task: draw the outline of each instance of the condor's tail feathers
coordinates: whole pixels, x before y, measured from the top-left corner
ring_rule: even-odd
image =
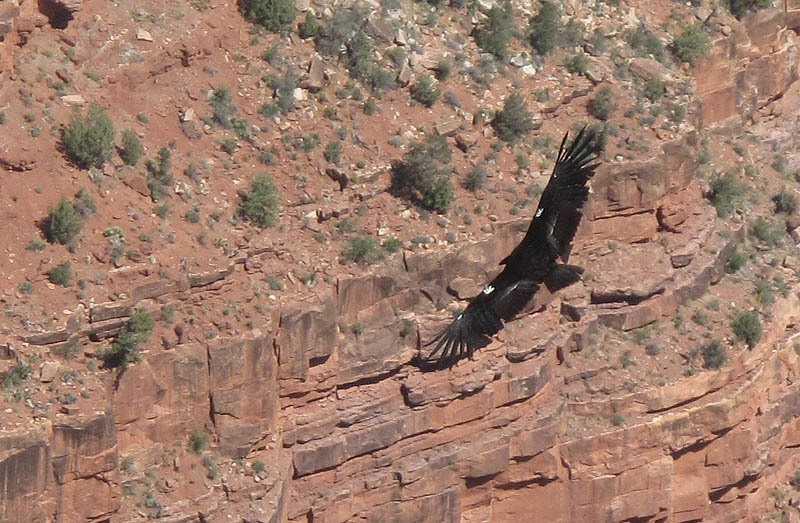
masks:
[[[545,278],[544,283],[549,292],[553,293],[580,281],[585,268],[576,265],[560,264],[556,264]]]

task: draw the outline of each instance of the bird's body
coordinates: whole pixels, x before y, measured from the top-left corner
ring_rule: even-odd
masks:
[[[581,218],[581,209],[588,197],[589,190],[587,184],[597,166],[598,139],[597,132],[584,128],[565,151],[565,146],[568,134],[564,136],[552,175],[540,199],[539,204],[526,234],[520,244],[499,263],[505,267],[477,296],[471,299],[467,308],[456,316],[453,322],[425,345],[435,347],[421,362],[423,366],[446,367],[467,356],[471,356],[475,350],[488,344],[492,336],[523,309],[542,284],[552,292],[577,282],[582,272],[582,268],[557,262],[559,258],[566,260],[574,236]]]

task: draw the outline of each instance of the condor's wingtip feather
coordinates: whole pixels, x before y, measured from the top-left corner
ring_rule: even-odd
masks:
[[[457,362],[465,357],[471,357],[476,349],[486,346],[491,340],[485,335],[471,329],[467,322],[458,318],[422,345],[424,347],[435,345],[433,350],[424,355],[420,352],[415,359],[414,364],[422,370],[438,370],[451,367]]]

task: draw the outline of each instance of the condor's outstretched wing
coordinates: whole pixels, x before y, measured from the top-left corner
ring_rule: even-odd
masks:
[[[584,127],[566,150],[567,132],[563,138],[555,166],[549,181],[543,192],[531,223],[523,240],[500,264],[524,267],[537,273],[549,271],[549,266],[558,258],[566,259],[573,239],[582,216],[581,210],[588,197],[589,191],[587,184],[593,175],[599,163],[595,162],[598,151],[598,132]]]
[[[463,311],[444,329],[427,343],[426,347],[435,344],[434,348],[421,363],[423,367],[443,368],[451,366],[457,361],[473,354],[476,349],[486,346],[491,340],[491,336],[503,328],[503,321],[509,321],[521,311],[539,288],[539,284],[531,280],[522,280],[503,287],[500,279],[504,279],[505,270],[477,296],[472,299],[468,307]]]
[[[475,350],[489,344],[492,336],[502,329],[504,321],[509,321],[521,311],[543,283],[552,291],[565,287],[579,280],[582,268],[556,263],[557,258],[566,258],[581,217],[581,208],[588,197],[587,181],[592,177],[598,164],[593,162],[597,157],[597,133],[584,127],[566,150],[567,133],[562,141],[553,173],[542,195],[534,217],[522,242],[503,260],[504,270],[443,330],[424,345],[436,345],[429,354],[420,360],[421,366],[439,368],[451,366],[461,358],[472,355]]]

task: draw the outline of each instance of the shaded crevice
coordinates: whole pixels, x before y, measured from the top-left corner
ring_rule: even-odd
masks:
[[[330,358],[330,354],[327,355],[314,357],[312,357],[309,361],[309,367],[314,367],[325,363]]]
[[[496,484],[495,488],[502,490],[514,490],[523,489],[532,486],[545,486],[558,480],[558,478],[545,478],[541,477],[526,480],[511,482],[500,484]]]
[[[208,385],[209,383],[208,392],[209,418],[214,428],[214,432],[216,432],[216,424],[214,404],[212,389],[211,362],[212,359],[209,346],[206,344],[207,363],[208,373]]]
[[[54,0],[38,0],[38,9],[40,13],[47,17],[49,25],[53,28],[58,29],[66,29],[73,18],[72,12],[63,4]]]
[[[718,387],[707,391],[703,394],[679,402],[665,407],[656,409],[649,410],[644,414],[657,414],[669,411],[678,408],[685,406],[703,398],[721,389],[723,387]]]
[[[613,291],[601,292],[593,290],[590,295],[590,304],[596,304],[625,303],[629,305],[636,305],[658,295],[663,295],[666,289],[663,285],[651,291]]]
[[[478,477],[469,477],[465,478],[465,485],[467,489],[475,488],[486,484],[499,474],[497,473],[496,473]]]
[[[746,475],[739,481],[716,490],[709,492],[709,500],[713,503],[726,503],[719,500],[733,488],[741,488],[756,480],[760,476],[757,474],[753,475]],[[737,496],[737,499],[741,496]]]
[[[241,419],[239,417],[231,413],[225,412],[214,411],[213,414],[216,416],[226,416],[237,420]]]
[[[403,367],[403,365],[399,365],[398,367],[373,376],[366,377],[350,382],[339,384],[335,387],[340,390],[344,390],[364,385],[372,385],[391,378],[398,374]]]
[[[214,428],[215,433],[216,431],[216,424],[214,404],[213,396],[210,390],[208,395],[209,399],[209,417],[212,424]]]
[[[658,522],[662,522],[667,520],[664,518],[654,519],[654,516],[645,516],[641,517],[633,517],[628,519],[622,520],[626,523],[641,523]]]
[[[653,214],[656,210],[651,208],[650,209],[636,210],[631,211],[627,212],[620,212],[613,214],[601,216],[597,216],[591,219],[591,221],[599,221],[612,219],[616,218],[627,217],[625,218],[645,214]]]
[[[714,439],[710,439],[706,440],[701,440],[675,451],[671,454],[673,459],[676,460],[687,454],[694,452],[700,452],[706,447],[711,444]]]

